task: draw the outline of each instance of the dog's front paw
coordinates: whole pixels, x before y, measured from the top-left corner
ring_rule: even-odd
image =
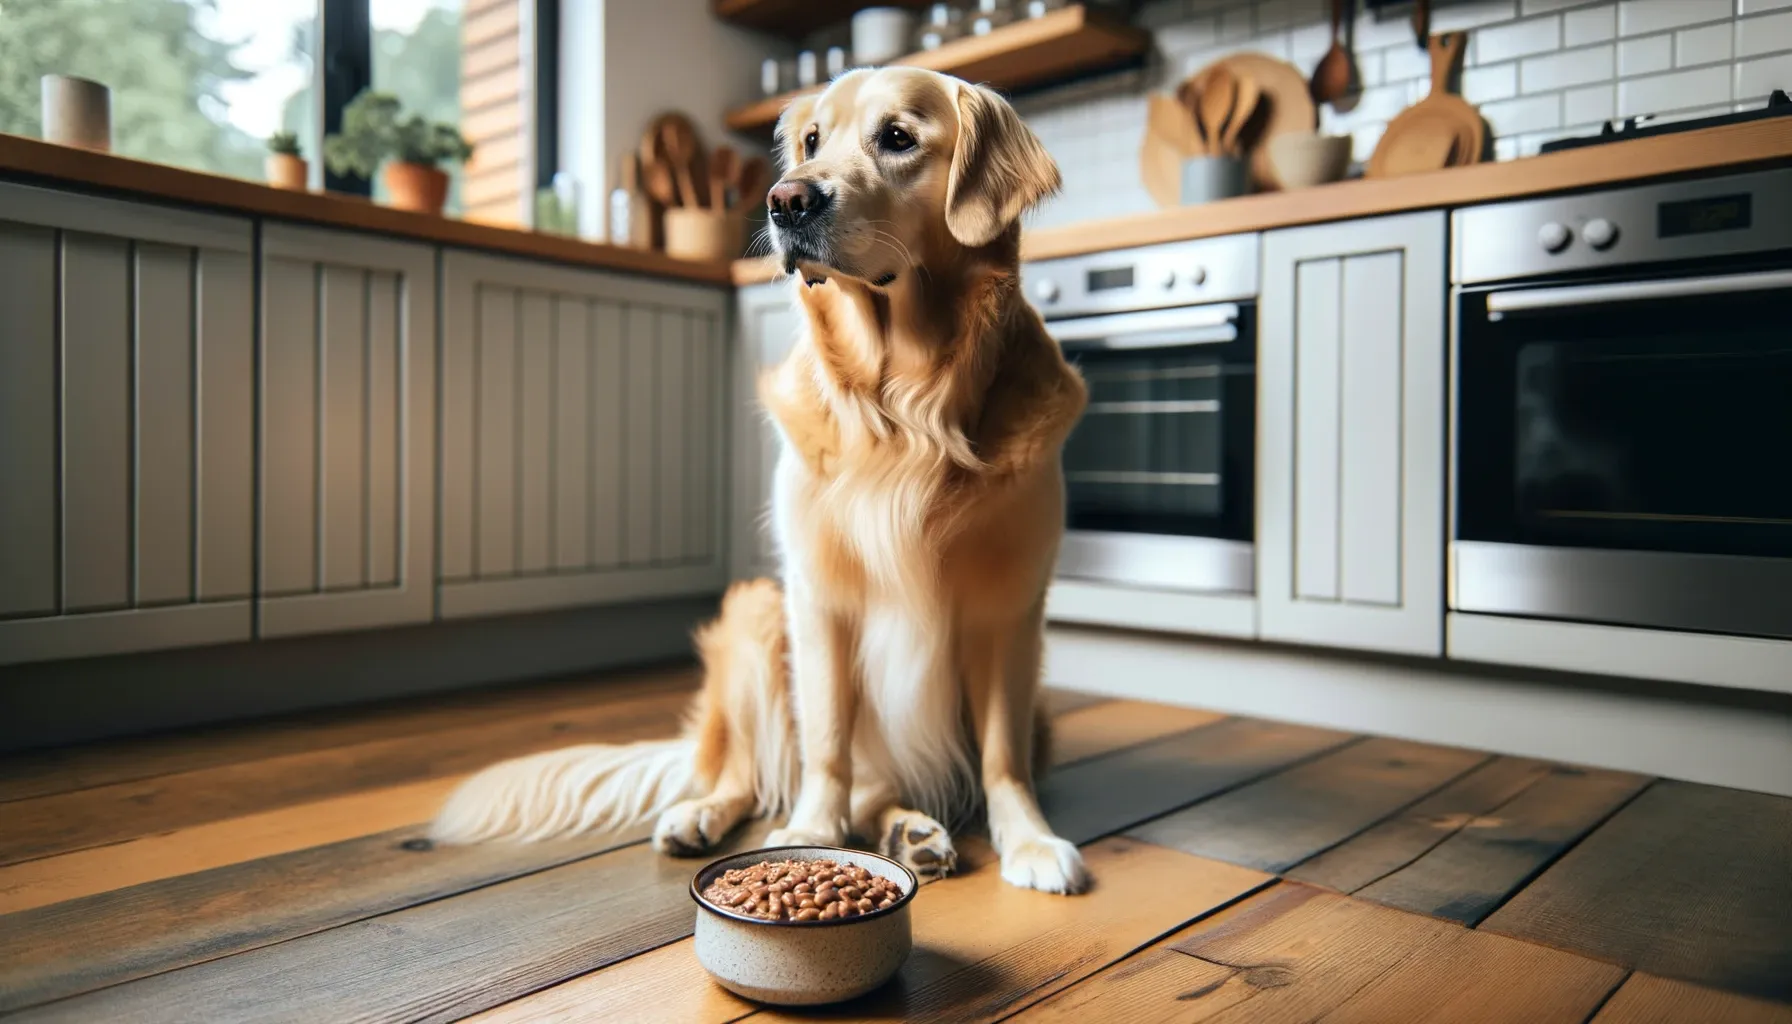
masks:
[[[693,856],[711,849],[726,831],[718,815],[697,800],[686,800],[674,805],[663,812],[657,821],[652,840],[654,848],[661,853],[673,856]]]
[[[839,847],[843,845],[846,837],[845,829],[807,828],[786,827],[774,830],[768,835],[765,843],[767,847],[800,846],[816,846]]]
[[[956,866],[956,851],[946,828],[933,819],[918,812],[906,812],[889,817],[889,827],[880,838],[878,850],[881,854],[909,868],[923,883],[945,877],[953,872]]]
[[[1003,879],[1014,886],[1054,893],[1080,893],[1088,887],[1089,877],[1078,849],[1066,840],[1053,835],[1044,835],[1019,842],[1003,853],[1001,860]]]

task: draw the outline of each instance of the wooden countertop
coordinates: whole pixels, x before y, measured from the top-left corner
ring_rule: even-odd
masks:
[[[1528,158],[1387,179],[1359,179],[1291,192],[1269,193],[1027,232],[1022,239],[1023,260],[1043,260],[1105,250],[1430,209],[1455,207],[1667,177],[1792,162],[1792,116],[1574,149]],[[763,259],[735,261],[732,278],[736,285],[762,283],[775,277],[775,264]]]
[[[656,252],[631,249],[513,228],[401,211],[352,196],[279,190],[255,181],[209,174],[0,133],[0,176],[47,186],[79,186],[228,212],[367,231],[385,235],[606,269],[725,286],[731,281],[729,263],[681,261]]]

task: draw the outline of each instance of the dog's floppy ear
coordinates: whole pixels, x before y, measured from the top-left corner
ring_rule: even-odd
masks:
[[[957,90],[958,134],[947,184],[945,215],[948,229],[961,244],[976,249],[997,239],[1024,211],[1060,188],[1060,172],[1048,152],[1007,102],[987,88],[961,83]]]
[[[775,132],[776,152],[783,170],[788,170],[802,162],[802,136],[805,129],[812,121],[818,98],[812,94],[795,98],[784,109],[778,121]]]

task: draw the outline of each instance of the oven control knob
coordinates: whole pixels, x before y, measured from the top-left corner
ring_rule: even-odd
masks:
[[[1171,290],[1175,285],[1178,277],[1173,269],[1164,269],[1159,276],[1159,283],[1164,290]]]
[[[1190,273],[1189,279],[1193,285],[1198,286],[1204,284],[1207,278],[1207,272],[1203,266],[1195,266]]]
[[[1034,285],[1034,295],[1040,302],[1048,304],[1054,302],[1059,298],[1060,292],[1059,286],[1055,281],[1048,279],[1042,279]]]
[[[1618,229],[1610,220],[1598,218],[1588,222],[1582,229],[1582,238],[1596,250],[1604,250],[1610,248],[1618,238]]]
[[[1538,241],[1545,251],[1552,253],[1559,252],[1567,247],[1571,239],[1571,235],[1567,227],[1557,222],[1548,222],[1541,227],[1538,234]]]

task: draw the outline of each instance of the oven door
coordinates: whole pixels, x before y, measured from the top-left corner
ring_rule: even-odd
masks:
[[[1254,585],[1252,534],[1254,479],[1255,370],[1255,310],[1251,304],[1223,303],[1058,321],[1048,326],[1088,383],[1090,404],[1064,447],[1068,531],[1057,566],[1060,576],[1176,590],[1249,593]]]
[[[1457,519],[1452,566],[1452,607],[1467,611],[1762,636],[1792,637],[1792,413],[1792,275],[1782,254],[1778,265],[1736,265],[1706,276],[1587,281],[1561,287],[1500,287],[1460,292]]]

